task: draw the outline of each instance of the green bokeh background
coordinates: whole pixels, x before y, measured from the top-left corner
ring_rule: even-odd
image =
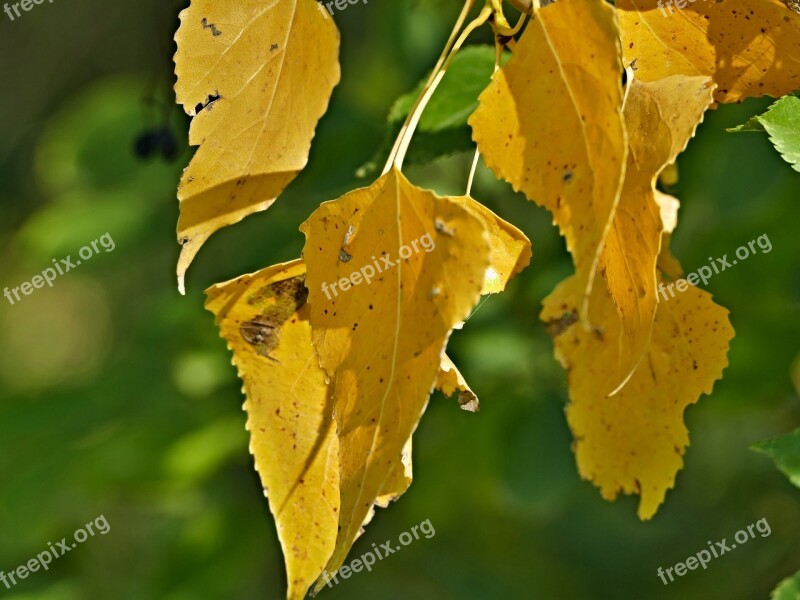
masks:
[[[303,239],[297,228],[319,203],[365,183],[353,175],[382,141],[387,111],[396,98],[414,87],[437,56],[461,3],[445,0],[358,3],[335,15],[342,32],[343,79],[317,132],[308,167],[272,208],[212,237],[189,270],[187,296],[176,293],[175,185],[191,154],[185,143],[188,121],[172,103],[171,39],[183,4],[170,0],[58,2],[41,4],[12,23],[0,12],[0,79],[4,84],[0,115],[0,287],[16,286],[107,231],[117,245],[13,306],[0,296],[0,570],[10,571],[102,513],[111,528],[0,595],[25,600],[121,599],[279,599],[285,591],[283,564],[272,520],[248,452],[240,388],[227,351],[203,305],[205,286],[299,256]],[[673,249],[688,272],[766,233],[774,247],[709,280],[707,288],[730,311],[737,333],[723,381],[685,413],[693,444],[666,504],[651,522],[638,522],[635,497],[606,503],[592,485],[578,478],[563,410],[567,397],[564,373],[552,356],[552,345],[537,317],[541,300],[572,267],[547,213],[510,190],[481,166],[472,195],[527,233],[533,244],[533,263],[503,295],[490,298],[452,339],[449,351],[482,400],[482,411],[473,416],[436,394],[415,436],[415,481],[404,498],[378,514],[352,552],[351,559],[429,519],[437,532],[323,593],[323,598],[534,599],[766,599],[778,581],[800,569],[800,492],[749,444],[799,427],[800,239],[797,232],[800,177],[779,159],[764,135],[724,133],[768,105],[763,99],[712,111],[679,161],[682,209]],[[665,587],[655,569],[670,566],[764,517],[773,530]],[[183,154],[175,163],[140,161],[132,154],[133,139],[145,129],[163,121],[166,114]],[[463,193],[471,157],[461,155],[408,171],[412,181],[444,193]],[[142,102],[154,96],[162,109]]]

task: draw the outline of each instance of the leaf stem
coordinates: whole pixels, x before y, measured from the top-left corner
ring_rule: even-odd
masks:
[[[480,150],[476,147],[473,160],[468,179],[466,191],[465,195],[470,197],[475,175],[480,156]]]
[[[468,178],[467,186],[465,195],[470,197],[480,155],[480,151],[476,144],[476,147],[472,164]],[[495,61],[493,74],[499,70],[504,45],[500,41],[497,35],[495,35]],[[523,21],[524,16],[523,16],[515,29],[519,29]]]
[[[526,13],[521,13],[516,25],[513,27],[503,27],[496,19],[494,25],[496,33],[505,37],[512,37],[516,35],[520,30],[525,22],[528,16]]]

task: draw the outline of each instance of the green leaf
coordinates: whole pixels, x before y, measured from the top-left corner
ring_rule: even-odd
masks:
[[[405,164],[423,164],[442,157],[471,150],[474,146],[467,120],[477,106],[479,95],[488,84],[494,70],[495,48],[486,44],[467,47],[459,51],[424,111],[406,156]],[[389,111],[387,135],[371,160],[360,168],[356,174],[360,177],[374,176],[383,166],[388,157],[395,139],[421,91],[424,86],[424,79],[415,89],[397,99]],[[505,62],[510,55],[505,53],[501,62]]]
[[[726,131],[731,132],[764,132],[766,131],[760,119],[762,115],[755,115],[746,122],[745,123],[735,127],[726,129]]]
[[[753,445],[752,449],[763,453],[772,458],[780,470],[787,475],[793,484],[800,488],[800,429],[796,429],[793,433],[783,436],[762,441]],[[794,575],[782,581],[770,596],[771,600],[800,600],[800,571]]]
[[[478,96],[488,84],[494,69],[495,48],[487,45],[468,46],[457,54],[442,81],[427,106],[420,120],[418,130],[432,132],[466,125],[468,118],[477,106]],[[424,79],[412,92],[400,97],[390,109],[389,123],[402,123],[409,113],[416,99],[422,92],[424,85]]]
[[[800,571],[793,576],[783,580],[775,590],[771,593],[771,600],[796,600],[800,599]]]
[[[800,486],[800,428],[792,433],[787,435],[759,442],[753,445],[752,449],[763,453],[772,458],[780,470],[789,477],[790,481],[799,488]]]
[[[764,114],[753,117],[745,123],[737,127],[727,130],[732,132],[755,131],[766,131],[772,143],[787,162],[791,164],[794,170],[800,172],[800,95],[797,93],[783,97],[773,104]]]

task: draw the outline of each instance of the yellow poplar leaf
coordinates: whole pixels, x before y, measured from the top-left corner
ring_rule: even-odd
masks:
[[[178,281],[182,292],[185,272],[202,245],[218,229],[236,223],[252,213],[267,209],[295,176],[305,167],[317,122],[325,112],[334,86],[339,82],[340,73],[338,61],[339,35],[333,21],[315,0],[194,0],[181,14],[181,24],[176,35],[178,49],[175,56],[177,100],[192,117],[189,144],[200,147],[183,174],[178,190],[181,211],[177,236],[183,246],[178,265]]]
[[[589,332],[574,323],[581,290],[573,277],[563,281],[545,301],[541,317],[547,323],[554,338],[557,357],[567,371],[570,394],[567,416],[575,441],[576,459],[581,476],[599,487],[604,498],[614,500],[619,492],[640,494],[638,514],[641,519],[650,519],[664,500],[666,491],[674,486],[675,476],[683,465],[683,454],[689,443],[688,432],[683,422],[683,411],[704,393],[708,394],[726,366],[728,345],[734,334],[728,319],[728,311],[712,302],[710,294],[693,286],[658,305],[651,341],[646,355],[625,387],[608,399],[600,391],[613,383],[609,374],[617,360],[616,340],[620,327],[615,308],[606,287],[597,285],[593,291],[591,321],[601,326]]]
[[[371,507],[356,537],[356,540],[364,532],[364,528],[370,523],[375,514],[375,505],[386,509],[390,503],[396,500],[407,491],[411,484],[413,479],[412,464],[412,438],[409,438],[404,447],[399,461],[394,466],[379,495],[376,499],[373,507]]]
[[[491,264],[486,273],[481,295],[498,293],[504,290],[509,280],[525,269],[529,265],[532,254],[530,241],[521,230],[501,218],[481,203],[468,196],[449,198],[454,202],[468,210],[483,223],[488,235],[491,258]]]
[[[287,597],[291,600],[304,598],[308,589],[321,573],[333,552],[338,527],[339,497],[338,445],[325,376],[312,345],[304,265],[299,260],[267,268],[209,288],[206,306],[214,314],[221,333],[233,353],[233,361],[243,382],[251,452],[273,515],[286,562],[288,585]]]
[[[375,514],[375,505],[386,509],[390,503],[397,500],[410,486],[413,480],[412,463],[412,438],[409,438],[403,450],[399,461],[394,466],[381,491],[380,495],[376,498],[375,503],[370,509],[356,536],[356,539],[364,533],[365,528],[372,520]]]
[[[487,232],[490,249],[491,263],[486,272],[481,295],[498,293],[504,290],[509,280],[527,267],[531,258],[531,244],[525,234],[513,225],[507,222],[479,202],[468,196],[450,197],[450,200],[467,209],[482,222]],[[445,355],[442,359],[440,371],[437,376],[436,388],[443,392],[444,396],[451,396],[458,390],[458,401],[461,408],[469,412],[478,412],[480,408],[479,400],[449,357]]]
[[[486,272],[481,295],[498,293],[504,290],[509,280],[526,268],[531,260],[531,244],[523,232],[497,215],[478,201],[468,196],[451,197],[449,199],[468,210],[484,224],[489,240],[491,263]],[[478,412],[480,408],[479,400],[449,357],[445,355],[442,359],[440,371],[437,376],[436,387],[446,396],[451,396],[458,390],[458,401],[461,408],[469,412]]]
[[[588,298],[596,272],[598,258],[619,198],[627,151],[622,113],[622,55],[619,43],[619,29],[614,8],[602,0],[560,0],[544,8],[535,8],[533,17],[507,63],[495,73],[490,84],[479,98],[479,106],[470,118],[474,138],[487,164],[495,173],[529,198],[551,211],[573,257],[578,275]]]
[[[390,503],[397,500],[410,486],[413,480],[412,465],[412,438],[409,439],[403,449],[400,459],[394,466],[379,495],[375,500],[374,506],[371,507],[360,528],[356,536],[357,540],[364,532],[365,528],[372,520],[375,514],[375,507],[387,508]],[[316,589],[321,588],[318,585]]]
[[[779,0],[709,0],[690,3],[681,9],[660,0],[620,0],[616,2],[622,29],[622,42],[626,65],[635,61],[636,76],[644,81],[655,81],[675,74],[711,76],[717,87],[714,98],[719,102],[737,102],[748,97],[772,96],[779,97],[800,88],[800,16]]]
[[[611,394],[627,381],[646,351],[656,311],[656,266],[663,230],[660,205],[656,197],[656,183],[659,173],[672,162],[685,148],[712,101],[713,88],[708,77],[688,77],[679,75],[648,83],[632,80],[627,91],[624,111],[629,147],[625,177],[619,203],[601,256],[599,269],[608,286],[621,322],[619,345],[619,362],[616,367],[617,379],[613,388],[604,391]]]
[[[531,244],[523,232],[497,215],[479,202],[468,196],[451,197],[449,199],[468,210],[483,223],[488,235],[491,259],[491,263],[485,274],[481,295],[498,293],[504,290],[509,280],[527,267],[531,258]],[[437,376],[436,388],[443,392],[444,396],[451,396],[458,390],[458,401],[461,408],[469,412],[478,412],[480,408],[479,400],[449,357],[445,355],[442,360],[440,370]]]
[[[404,447],[401,454],[400,460],[395,464],[394,469],[385,483],[380,495],[376,500],[375,504],[385,509],[390,502],[397,500],[409,487],[413,479],[412,468],[412,438],[409,438]]]
[[[301,227],[306,239],[303,255],[307,266],[313,340],[321,365],[330,378],[340,449],[341,514],[336,549],[326,569],[329,574],[338,569],[375,503],[385,493],[385,487],[428,402],[451,329],[466,318],[479,297],[489,260],[489,248],[482,222],[451,200],[413,186],[400,172],[393,168],[369,187],[350,192],[336,201],[323,203]]]
[[[316,580],[333,551],[338,523],[339,490],[338,443],[332,418],[333,409],[324,375],[312,346],[305,286],[305,264],[299,259],[209,288],[206,307],[217,315],[217,323],[234,356],[247,400],[244,407],[248,414],[247,430],[251,432],[251,451],[275,515],[278,532],[287,558],[287,575],[291,581],[288,598],[303,598],[311,583]],[[384,508],[405,493],[412,481],[410,437],[375,504]],[[324,507],[307,507],[307,498],[321,496]],[[309,541],[303,534],[314,531],[312,553],[305,550]],[[302,304],[287,322],[286,317],[296,304]],[[290,353],[289,360],[277,359],[278,353]]]
[[[458,399],[459,404],[462,409],[471,412],[478,412],[480,408],[479,398],[472,391],[465,380],[463,376],[449,357],[446,354],[442,359],[440,369],[437,376],[436,387],[446,396],[451,396],[457,391],[459,392]]]

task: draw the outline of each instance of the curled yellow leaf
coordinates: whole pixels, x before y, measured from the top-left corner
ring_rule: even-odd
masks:
[[[486,230],[490,247],[491,263],[485,275],[484,284],[481,292],[483,295],[498,293],[504,290],[509,280],[526,268],[530,262],[531,256],[531,244],[529,240],[521,230],[501,218],[481,203],[468,196],[450,197],[450,200],[458,204],[469,211],[482,222]]]
[[[382,508],[386,508],[390,502],[397,500],[410,486],[413,478],[412,463],[412,438],[409,438],[402,450],[400,459],[395,465],[393,470],[384,484],[383,488],[375,503]]]
[[[470,388],[463,376],[449,357],[446,355],[442,358],[440,369],[437,375],[436,387],[446,396],[451,396],[458,390],[458,401],[461,408],[469,412],[478,412],[480,408],[479,400],[477,396]]]
[[[490,84],[479,98],[479,106],[470,118],[474,138],[487,164],[495,173],[529,198],[551,211],[573,257],[578,276],[588,298],[595,276],[600,253],[618,202],[625,166],[627,148],[622,115],[622,55],[619,42],[619,29],[614,8],[602,0],[560,0],[544,8],[534,8],[533,17],[515,48],[509,61],[495,73]]]
[[[678,75],[648,83],[632,80],[627,91],[624,112],[629,147],[626,172],[619,203],[600,258],[599,269],[608,286],[620,319],[619,362],[615,367],[617,382],[605,393],[615,393],[628,379],[646,352],[656,312],[656,264],[665,227],[661,217],[661,210],[657,197],[656,182],[659,175],[685,148],[712,102],[713,87],[709,78]],[[667,226],[674,227],[675,218],[667,214]]]

